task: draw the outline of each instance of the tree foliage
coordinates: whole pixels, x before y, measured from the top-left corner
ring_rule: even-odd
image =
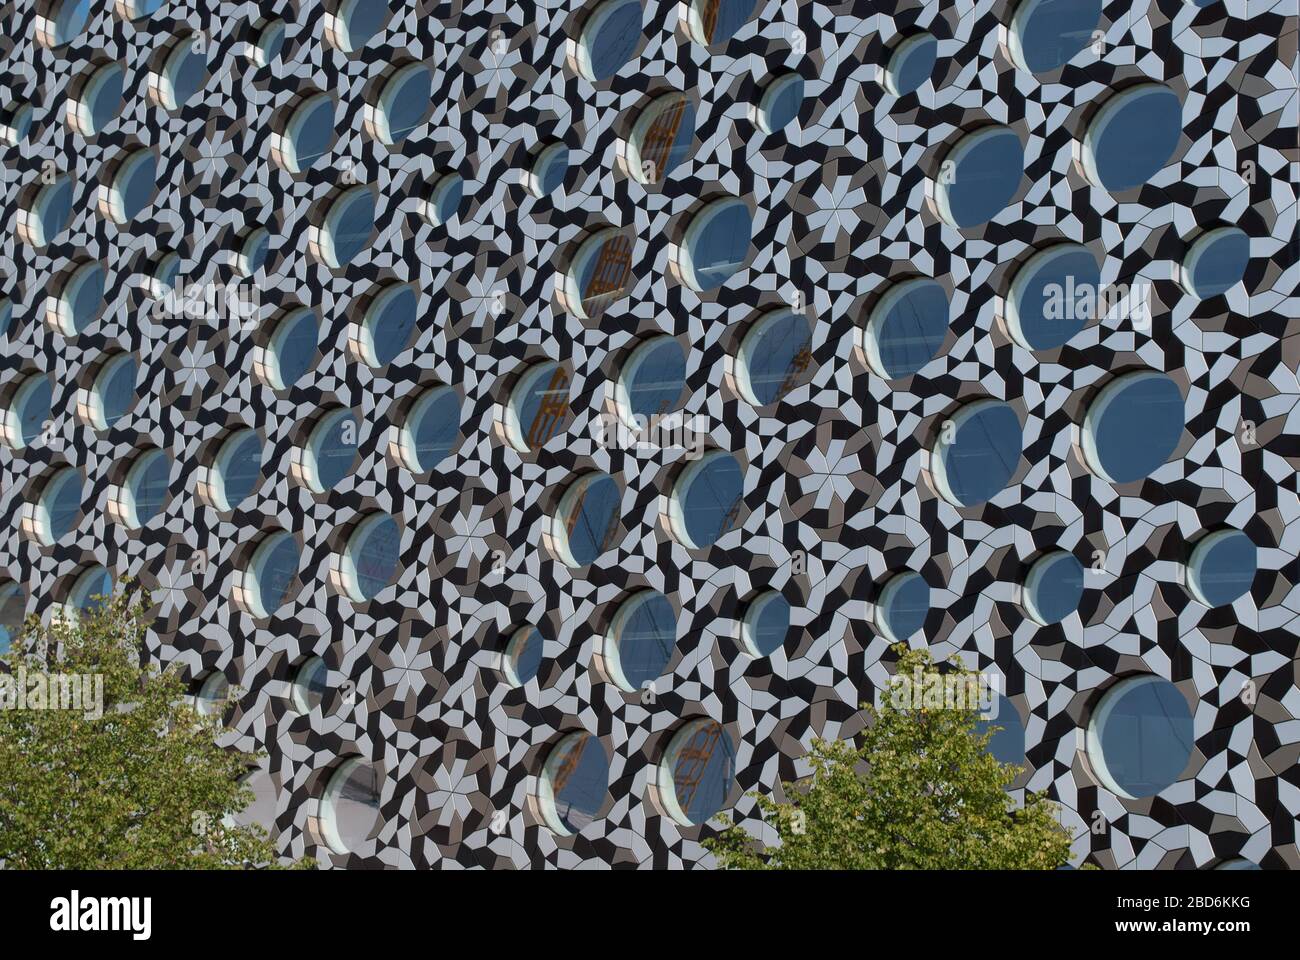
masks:
[[[1036,794],[1027,795],[1021,807],[1006,790],[1022,770],[1019,766],[999,763],[986,748],[996,728],[978,733],[979,707],[955,708],[896,703],[886,694],[878,707],[864,705],[868,720],[857,747],[850,742],[814,740],[809,758],[813,773],[800,782],[784,784],[787,803],[754,793],[760,811],[779,836],[778,844],[767,848],[725,815],[721,834],[704,842],[726,869],[1052,869],[1067,863],[1072,838],[1057,818],[1058,806]],[[918,667],[927,676],[939,669],[927,652],[899,647],[898,675],[911,677]],[[958,661],[947,663],[944,677],[974,678]]]

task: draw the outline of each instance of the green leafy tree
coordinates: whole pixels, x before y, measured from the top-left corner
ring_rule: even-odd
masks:
[[[216,741],[223,728],[220,713],[205,716],[193,708],[176,668],[160,669],[143,655],[143,641],[149,621],[147,594],[134,600],[121,591],[75,622],[57,619],[45,626],[33,617],[0,660],[0,862],[14,869],[218,869],[276,865],[276,851],[262,827],[235,825],[232,817],[252,802],[253,792],[239,780],[259,758],[223,747]]]
[[[879,708],[864,704],[868,722],[856,747],[850,742],[814,740],[809,758],[813,774],[801,782],[784,784],[789,803],[754,793],[761,814],[778,832],[780,844],[767,848],[725,815],[721,834],[704,842],[726,869],[1052,869],[1067,863],[1072,838],[1057,818],[1058,806],[1039,795],[1028,795],[1022,808],[1006,790],[1022,770],[1019,766],[999,763],[985,747],[997,728],[978,734],[979,707],[969,700],[970,708],[916,705],[910,697],[894,699],[887,690]],[[899,647],[898,677],[932,676],[939,670],[927,652]],[[952,660],[943,674],[947,683],[974,682],[974,674]]]

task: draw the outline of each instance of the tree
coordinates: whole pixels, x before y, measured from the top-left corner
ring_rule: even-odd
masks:
[[[252,791],[239,780],[259,758],[218,745],[222,711],[203,716],[188,701],[183,682],[176,668],[161,669],[145,657],[142,643],[149,622],[147,594],[134,601],[121,591],[75,621],[56,618],[46,626],[31,617],[0,664],[0,861],[14,869],[223,869],[277,864],[275,848],[262,827],[236,825],[232,818],[253,800]]]
[[[1027,795],[1021,808],[1006,790],[1022,768],[998,762],[985,747],[997,727],[978,733],[979,708],[971,697],[958,706],[951,696],[939,707],[930,696],[892,696],[888,690],[877,708],[864,704],[868,722],[857,747],[848,742],[815,739],[809,758],[813,774],[797,784],[785,783],[786,803],[754,793],[760,811],[777,832],[781,843],[766,848],[729,817],[722,816],[723,832],[704,842],[725,869],[1050,869],[1067,863],[1071,842],[1069,831],[1057,820],[1057,805],[1038,794]],[[942,672],[927,652],[900,647],[897,680],[913,691],[912,677],[940,679],[926,688],[969,689],[976,676],[954,660]]]

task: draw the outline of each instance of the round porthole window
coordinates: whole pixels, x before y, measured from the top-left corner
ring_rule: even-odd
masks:
[[[551,143],[538,152],[526,177],[526,187],[533,196],[540,199],[554,192],[563,186],[568,174],[570,159],[570,151],[564,143]]]
[[[260,378],[274,390],[285,390],[302,378],[314,366],[318,344],[318,320],[315,312],[306,307],[296,307],[288,310],[273,322],[265,343],[254,350],[254,368]]]
[[[206,46],[197,34],[187,34],[174,39],[160,66],[148,74],[148,83],[150,94],[156,103],[169,112],[176,112],[198,93],[208,80]]]
[[[43,0],[37,7],[35,30],[35,38],[43,45],[50,48],[60,47],[69,43],[86,29],[90,17],[91,7],[90,0]]]
[[[312,492],[322,494],[334,488],[354,470],[358,454],[359,421],[348,409],[340,408],[323,414],[311,430],[306,443],[301,450],[299,462],[302,482]]]
[[[25,616],[27,597],[25,588],[16,582],[7,580],[0,583],[0,656],[10,652],[13,641],[18,635],[22,628]]]
[[[107,359],[100,367],[86,396],[86,404],[80,412],[84,421],[96,431],[104,431],[113,427],[129,413],[137,398],[138,365],[134,356],[130,354],[117,354]]]
[[[560,364],[550,361],[543,361],[528,368],[520,377],[512,390],[505,412],[505,433],[510,443],[518,452],[525,453],[539,449],[566,426],[569,413],[569,376]]]
[[[1047,73],[1063,66],[1093,41],[1093,32],[1097,29],[1102,11],[1102,0],[1020,0],[1008,28],[1008,46],[1013,61],[1019,68],[1035,74]]]
[[[550,533],[560,557],[567,566],[576,568],[590,565],[604,552],[612,547],[620,519],[622,494],[616,481],[606,473],[591,473],[572,482],[561,498],[550,524]]]
[[[615,399],[621,418],[630,425],[636,425],[639,418],[648,418],[674,411],[680,406],[682,394],[685,387],[686,359],[684,350],[678,340],[666,335],[650,337],[632,350],[623,366],[615,386]]]
[[[669,741],[657,770],[658,792],[669,815],[679,825],[686,827],[702,825],[722,810],[733,787],[736,771],[735,744],[720,723],[710,719],[689,720],[678,728]]]
[[[791,621],[791,604],[780,592],[772,590],[761,593],[749,603],[741,623],[741,638],[743,647],[750,656],[756,658],[769,657],[784,646],[789,633]]]
[[[330,778],[319,804],[319,820],[324,839],[332,852],[339,855],[346,854],[364,844],[376,831],[380,823],[381,783],[377,769],[360,758],[355,757],[344,760]]]
[[[1118,795],[1132,799],[1156,795],[1177,781],[1188,765],[1193,749],[1193,718],[1186,701],[1175,685],[1151,674],[1124,678],[1105,692],[1093,711],[1087,728],[1086,743],[1088,758],[1102,785]]]
[[[1216,870],[1239,870],[1250,871],[1263,869],[1259,865],[1249,860],[1242,858],[1235,858],[1223,861],[1213,867]],[[1194,4],[1199,6],[1203,6],[1207,4]]]
[[[631,693],[644,689],[662,675],[672,658],[677,638],[677,617],[672,605],[663,594],[647,589],[633,595],[620,605],[603,640],[602,659],[612,682],[621,690]]]
[[[13,316],[13,304],[11,299],[0,295],[0,336],[7,336],[9,332]]]
[[[115,10],[120,17],[127,20],[138,20],[152,15],[162,8],[166,0],[115,0]]]
[[[174,252],[168,252],[159,257],[153,265],[152,270],[148,277],[147,288],[150,296],[158,300],[163,300],[174,291],[180,273],[181,261],[179,255]]]
[[[674,534],[687,548],[698,549],[708,548],[734,527],[742,500],[744,475],[739,463],[731,453],[713,449],[688,465],[678,477],[669,499],[669,521]]]
[[[543,658],[545,636],[536,626],[524,626],[514,632],[507,643],[503,653],[502,670],[505,679],[509,686],[517,688],[525,685],[538,676]]]
[[[354,355],[372,368],[382,368],[390,363],[408,347],[415,330],[418,300],[415,288],[409,283],[392,282],[374,294],[365,308],[361,322],[350,329],[350,346]]]
[[[269,253],[271,234],[265,227],[252,227],[240,239],[234,260],[235,273],[246,278],[251,277],[265,265]]]
[[[119,62],[107,62],[94,67],[78,81],[67,103],[66,116],[69,126],[84,137],[95,137],[119,115],[122,107],[125,81],[125,68]]]
[[[215,671],[208,675],[200,686],[195,698],[195,709],[202,716],[215,716],[222,712],[226,705],[226,701],[230,693],[230,684],[223,672]]]
[[[1182,131],[1182,103],[1171,89],[1159,83],[1143,83],[1113,94],[1101,107],[1091,121],[1083,138],[1081,156],[1084,173],[1093,185],[1113,193],[1132,189],[1147,182],[1164,168],[1176,150]]]
[[[3,418],[0,422],[0,432],[6,445],[15,450],[23,450],[39,437],[50,419],[53,390],[52,381],[46,375],[33,373],[21,379],[8,405],[3,411]]]
[[[970,403],[959,409],[943,427],[931,452],[931,472],[939,493],[956,507],[970,507],[985,503],[1004,489],[1015,474],[1022,452],[1022,428],[1015,410],[1008,404],[990,399]]]
[[[266,67],[281,55],[287,36],[287,24],[283,19],[273,18],[263,22],[258,30],[255,38],[250,44],[247,54],[250,61],[257,67]]]
[[[103,565],[91,565],[76,576],[72,583],[64,607],[65,615],[72,619],[98,611],[113,591],[113,579],[111,574]]]
[[[122,482],[117,489],[113,504],[118,521],[131,529],[141,529],[161,513],[166,502],[172,464],[171,459],[163,449],[151,448],[138,454],[128,469]]]
[[[428,199],[423,201],[420,208],[422,216],[433,226],[444,226],[458,213],[463,198],[464,180],[459,174],[453,172],[445,174],[436,180],[430,191]]]
[[[896,45],[890,55],[885,72],[885,86],[889,93],[896,97],[906,96],[916,91],[931,78],[937,62],[938,40],[930,33],[919,33],[905,38]]]
[[[677,253],[677,266],[683,282],[692,290],[701,292],[722,286],[745,262],[752,240],[752,215],[747,204],[739,198],[724,198],[707,204],[691,218]]]
[[[291,598],[297,582],[301,552],[293,535],[282,530],[271,533],[264,537],[254,550],[241,579],[241,593],[243,604],[252,616],[261,619],[269,617]]]
[[[1009,333],[1016,342],[1027,349],[1041,351],[1055,349],[1064,345],[1098,314],[1097,298],[1101,292],[1100,268],[1093,254],[1083,245],[1067,243],[1052,246],[1034,253],[1016,272],[1006,299],[1005,317]]]
[[[632,58],[641,39],[643,23],[643,10],[640,0],[601,0],[592,9],[585,21],[575,45],[575,61],[579,74],[589,81],[598,82],[610,79]]]
[[[778,401],[799,383],[811,360],[811,332],[807,318],[800,312],[782,308],[767,313],[754,324],[742,340],[735,367],[738,390],[746,401],[755,406],[765,406]]]
[[[291,694],[293,706],[298,713],[307,714],[321,707],[329,690],[327,681],[328,671],[324,660],[317,656],[312,656],[304,660],[295,673]]]
[[[324,23],[325,37],[330,44],[345,54],[355,53],[365,46],[384,26],[390,14],[388,3],[383,0],[336,0],[326,12]]]
[[[0,141],[9,146],[16,146],[27,138],[31,128],[34,116],[34,108],[28,103],[10,104],[0,111]]]
[[[922,628],[931,608],[931,598],[930,587],[921,574],[914,571],[905,571],[894,575],[886,581],[876,602],[873,620],[877,630],[892,644],[905,642]]]
[[[324,205],[320,224],[309,227],[309,245],[314,256],[330,269],[340,269],[350,264],[369,244],[376,228],[376,200],[371,188],[365,185],[356,185],[343,191]]]
[[[1077,610],[1082,599],[1084,587],[1084,570],[1080,561],[1069,551],[1057,550],[1043,555],[1031,565],[1023,585],[1023,601],[1026,613],[1038,625],[1043,626],[1059,622]]]
[[[439,385],[424,391],[411,406],[398,430],[397,445],[398,456],[404,466],[413,473],[422,474],[431,470],[452,453],[460,439],[461,416],[461,398],[451,386]]]
[[[1021,142],[1014,130],[1005,126],[987,126],[964,136],[947,152],[934,187],[934,198],[940,217],[952,226],[963,229],[978,226],[991,220],[1010,204],[1018,190],[1024,175],[1024,154]]]
[[[690,98],[681,92],[670,92],[656,98],[639,115],[627,140],[626,164],[628,172],[635,181],[644,185],[658,183],[690,155],[695,130],[696,106]]]
[[[1250,239],[1244,231],[1234,226],[1223,226],[1206,231],[1191,244],[1181,265],[1179,277],[1181,285],[1189,294],[1200,299],[1206,299],[1224,294],[1243,279],[1250,257]]]
[[[905,378],[919,372],[941,349],[949,327],[950,308],[946,290],[939,282],[929,278],[914,278],[893,283],[877,302],[866,323],[859,331],[859,343],[870,369],[886,380]]]
[[[1129,483],[1146,477],[1167,462],[1178,446],[1185,424],[1183,399],[1176,383],[1165,374],[1154,371],[1138,371],[1119,376],[1100,391],[1088,409],[1080,433],[1085,459],[1090,469],[1109,482],[1116,484]]]
[[[769,135],[781,130],[797,119],[804,98],[805,84],[802,76],[796,73],[779,75],[767,84],[756,107],[756,124],[762,132]]]
[[[45,483],[34,505],[33,516],[33,532],[38,542],[45,546],[52,546],[74,530],[81,516],[84,481],[81,471],[73,467],[65,467],[56,471]]]
[[[270,146],[272,159],[291,175],[301,175],[332,149],[336,139],[335,116],[336,108],[334,98],[326,93],[317,91],[306,95],[286,108],[285,112],[273,125]]]
[[[586,732],[579,731],[563,736],[549,752],[538,780],[537,799],[540,813],[547,826],[560,836],[570,836],[580,831],[594,820],[604,804],[609,782],[610,768],[608,755],[599,740]]]
[[[698,43],[709,45],[726,42],[750,19],[755,7],[755,0],[686,0],[686,25],[689,36]]]
[[[1257,549],[1250,537],[1240,530],[1227,529],[1212,532],[1204,536],[1196,543],[1186,564],[1186,581],[1191,592],[1198,601],[1208,607],[1218,607],[1230,604],[1249,592],[1257,572]]]
[[[348,538],[339,561],[339,583],[344,594],[355,603],[362,603],[373,599],[396,578],[400,552],[400,530],[394,518],[386,513],[376,512],[365,517],[356,526]]]
[[[17,227],[20,238],[30,245],[38,248],[46,246],[68,227],[72,217],[73,191],[73,182],[70,176],[64,173],[56,173],[53,183],[42,183],[31,192],[30,200],[18,210]]]
[[[142,148],[130,152],[120,159],[110,180],[101,190],[99,205],[101,212],[119,225],[126,225],[142,213],[152,202],[157,191],[157,159],[152,149]]]
[[[632,241],[628,234],[613,227],[598,231],[584,240],[579,246],[571,264],[561,279],[560,292],[566,308],[580,319],[597,319],[609,305],[627,294],[631,283]]]
[[[432,71],[424,63],[413,62],[394,70],[382,85],[374,104],[367,104],[364,111],[366,130],[384,145],[392,146],[404,140],[419,126],[427,120],[432,110]]]
[[[84,261],[75,264],[61,274],[62,287],[47,297],[45,308],[46,321],[55,330],[67,337],[78,336],[98,319],[103,309],[106,283],[106,271],[103,264],[98,261]]]
[[[975,736],[982,736],[993,731],[986,748],[991,755],[1001,764],[1023,765],[1025,761],[1026,733],[1024,724],[1017,709],[1012,701],[1000,692],[996,697],[997,709],[995,715],[977,720],[974,729]]]
[[[262,479],[262,460],[263,442],[257,431],[251,428],[242,428],[231,433],[217,448],[207,479],[207,494],[214,508],[221,512],[228,512],[233,510],[256,490]]]

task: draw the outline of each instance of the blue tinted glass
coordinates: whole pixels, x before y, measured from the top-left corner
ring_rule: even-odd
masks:
[[[26,592],[19,584],[8,582],[0,586],[0,656],[11,650],[12,641],[22,627],[26,604]]]
[[[507,648],[506,655],[514,681],[519,685],[525,685],[537,676],[543,659],[545,637],[538,628],[528,627],[515,632]]]
[[[625,291],[631,265],[631,242],[627,236],[617,231],[604,231],[584,241],[578,251],[571,271],[577,282],[582,298],[582,308],[596,314],[610,300],[620,295]]]
[[[325,417],[317,427],[313,429],[310,444],[315,463],[317,477],[323,490],[328,491],[344,479],[353,469],[358,450],[355,440],[358,434],[358,423],[355,417],[344,411],[338,411]]]
[[[283,49],[287,31],[285,21],[278,20],[266,25],[259,39],[259,44],[264,60],[268,63],[278,58]]]
[[[382,0],[345,0],[340,8],[354,50],[363,46],[376,34],[383,24],[389,6]]]
[[[250,233],[246,239],[243,250],[248,273],[253,274],[263,266],[269,253],[270,233],[264,229],[258,228]]]
[[[909,571],[894,576],[883,587],[879,602],[880,611],[883,621],[882,626],[889,639],[898,642],[905,641],[922,628],[931,608],[931,597],[929,585],[919,573]]]
[[[109,596],[112,588],[112,579],[109,571],[100,565],[89,569],[79,576],[73,586],[69,600],[74,609],[81,613],[91,613],[98,610],[103,606],[104,598]]]
[[[604,551],[618,517],[621,504],[621,492],[613,478],[604,473],[597,476],[580,478],[572,500],[566,499],[562,519],[566,526],[569,552],[578,565],[584,566],[591,563]]]
[[[1011,45],[1013,57],[1021,67],[1035,73],[1044,73],[1062,66],[1092,41],[1092,33],[1098,26],[1102,10],[1102,0],[1024,0],[1017,8],[1010,26]]]
[[[671,604],[662,594],[648,592],[631,598],[619,613],[614,631],[612,657],[630,690],[640,690],[663,673],[671,659],[676,643],[676,616]]]
[[[55,31],[55,42],[60,45],[68,43],[85,29],[89,16],[90,0],[64,0],[58,4],[54,13]]]
[[[254,563],[255,575],[263,606],[268,616],[285,603],[297,575],[300,561],[300,552],[292,536],[286,532],[279,532],[268,537],[258,549]]]
[[[1213,868],[1217,870],[1242,870],[1249,871],[1262,869],[1259,865],[1248,860],[1242,859],[1233,859],[1221,863]],[[1197,6],[1203,6],[1208,5],[1205,3],[1201,3]],[[1214,2],[1214,0],[1209,0],[1209,2]]]
[[[134,358],[128,355],[109,363],[101,374],[98,391],[106,426],[110,427],[126,415],[135,399],[138,373]]]
[[[1133,797],[1154,796],[1178,780],[1189,761],[1193,745],[1193,720],[1185,700],[1173,684],[1161,678],[1143,677],[1120,682],[1102,701],[1093,719],[1095,744],[1100,748],[1099,772],[1111,788]]]
[[[708,206],[692,221],[684,241],[690,266],[688,274],[695,289],[708,290],[722,285],[742,264],[748,252],[752,237],[752,216],[745,202],[736,199],[722,201]]]
[[[39,219],[44,236],[44,242],[48,243],[67,226],[71,218],[73,197],[73,185],[71,179],[65,175],[60,175],[55,183],[42,189],[38,195],[33,211]]]
[[[755,0],[691,0],[704,25],[709,44],[719,43],[728,40],[748,21],[754,10]],[[710,23],[714,24],[712,30],[708,29]]]
[[[171,464],[168,456],[162,450],[151,450],[141,455],[129,472],[128,484],[133,500],[136,519],[140,526],[144,526],[161,511],[167,492]]]
[[[1198,298],[1204,299],[1224,294],[1243,279],[1250,257],[1250,242],[1247,233],[1235,227],[1225,227],[1210,231],[1197,239],[1192,245],[1183,265],[1183,282],[1188,291]]]
[[[422,123],[429,110],[432,91],[432,76],[429,70],[420,63],[399,71],[383,94],[383,103],[387,117],[391,142],[399,142],[407,137],[414,128]]]
[[[311,367],[316,355],[318,334],[317,316],[311,310],[302,310],[283,319],[273,333],[272,346],[281,381],[286,388],[298,381]]]
[[[331,208],[327,217],[327,228],[332,238],[337,265],[345,266],[364,250],[375,227],[376,206],[374,197],[370,190],[363,186],[351,190],[338,199]]]
[[[363,599],[371,599],[394,579],[398,562],[400,531],[394,519],[386,514],[367,518],[360,524],[350,540],[348,552],[356,573],[358,588]]]
[[[545,196],[561,188],[567,176],[570,160],[569,150],[562,145],[554,145],[539,154],[534,173],[541,195]]]
[[[938,41],[931,35],[925,34],[907,38],[901,43],[892,55],[888,69],[888,78],[893,93],[897,96],[905,96],[916,91],[932,76],[937,60]]]
[[[108,64],[98,70],[87,85],[83,100],[89,113],[93,134],[101,130],[117,116],[120,110],[124,91],[125,70],[118,64]]]
[[[335,139],[334,115],[335,111],[333,100],[327,96],[316,95],[300,106],[290,121],[288,129],[298,170],[304,170],[331,149]]]
[[[658,182],[689,156],[695,132],[696,108],[694,102],[681,93],[670,93],[654,101],[638,119],[633,136],[642,167],[639,178],[644,182]]]
[[[778,592],[769,592],[755,599],[745,617],[745,638],[752,654],[765,657],[771,655],[783,647],[788,636],[791,622],[791,604]]]
[[[1050,350],[1064,345],[1098,314],[1097,298],[1101,291],[1100,270],[1094,255],[1081,245],[1063,244],[1035,253],[1015,275],[1008,300],[1008,326],[1016,341],[1031,350]]]
[[[79,471],[73,468],[60,470],[51,480],[42,497],[42,502],[46,510],[52,539],[57,541],[73,530],[81,512],[82,506],[83,480]]]
[[[50,418],[53,393],[52,385],[49,379],[41,376],[33,376],[29,381],[25,382],[15,395],[20,435],[23,447],[29,445],[42,433],[45,422]]]
[[[366,321],[372,341],[374,353],[373,359],[378,366],[384,366],[392,362],[408,345],[415,327],[417,302],[415,291],[411,286],[403,284],[388,288],[378,295],[367,312]]]
[[[426,392],[414,405],[408,419],[407,426],[420,470],[430,470],[450,454],[459,436],[461,399],[451,387],[437,387]]]
[[[737,460],[731,454],[721,451],[713,451],[684,470],[674,494],[678,501],[685,532],[691,543],[698,547],[709,547],[733,526],[742,495],[744,476]]]
[[[936,356],[942,345],[949,326],[949,305],[946,289],[934,279],[918,278],[896,284],[883,296],[872,312],[864,335],[864,348],[874,370],[887,379],[897,379],[915,374]]]
[[[436,212],[436,219],[439,224],[444,224],[450,221],[458,212],[463,196],[464,181],[462,177],[457,174],[448,174],[438,181],[433,194],[433,205]]]
[[[1138,372],[1119,377],[1100,392],[1086,415],[1083,434],[1085,452],[1091,465],[1113,483],[1127,483],[1144,478],[1164,464],[1177,448],[1184,425],[1184,406],[1182,397],[1175,382],[1165,374],[1154,372]]]
[[[1084,574],[1083,566],[1078,559],[1068,552],[1056,551],[1043,556],[1031,568],[1025,582],[1026,604],[1031,616],[1041,624],[1049,624],[1058,622],[1077,610],[1083,594]]]
[[[106,278],[104,268],[98,263],[92,263],[80,268],[72,277],[65,295],[70,301],[71,307],[73,328],[76,333],[84,331],[98,314],[103,304]]]
[[[612,77],[633,55],[641,36],[643,10],[639,0],[608,0],[595,10],[583,31],[583,42],[590,65],[591,79],[601,81]]]
[[[12,301],[7,298],[0,298],[0,336],[7,336],[12,319],[13,311],[13,306]]]
[[[180,47],[169,63],[168,75],[171,81],[177,107],[183,105],[196,94],[207,78],[206,54],[194,51],[194,44],[187,38],[181,42]]]
[[[686,363],[685,354],[680,343],[670,337],[658,337],[641,345],[632,352],[624,369],[621,381],[628,414],[648,417],[669,412],[677,407],[685,385]]]
[[[1189,580],[1196,596],[1208,606],[1215,607],[1230,604],[1250,590],[1257,571],[1257,548],[1244,532],[1236,530],[1225,530],[1206,535],[1192,552],[1188,565]]]
[[[1022,145],[1016,133],[1008,127],[989,127],[967,135],[949,152],[945,159],[936,191],[936,197],[945,220],[960,228],[973,227],[990,221],[1009,204],[1017,192],[1024,173],[1024,157]]]
[[[1111,192],[1120,192],[1145,184],[1168,163],[1178,144],[1181,133],[1181,103],[1173,91],[1160,84],[1144,84],[1115,94],[1098,112],[1090,125],[1085,138],[1085,166],[1095,184]]]
[[[552,362],[542,362],[529,369],[521,378],[512,393],[511,403],[518,421],[521,438],[528,449],[537,449],[557,433],[565,423],[568,409],[569,383],[567,374],[560,365]]]
[[[761,320],[745,339],[741,353],[751,396],[747,398],[761,406],[775,402],[795,386],[809,362],[808,352],[811,342],[809,323],[804,315],[795,311],[783,310]]]
[[[960,410],[953,418],[955,428],[950,442],[944,442],[942,435],[935,448],[939,467],[935,475],[946,498],[962,506],[972,506],[986,502],[1006,487],[1017,469],[1022,450],[1022,430],[1015,411],[1007,404],[995,401],[979,401]]]
[[[804,99],[804,82],[801,76],[795,74],[776,78],[762,97],[763,125],[767,131],[772,132],[782,129],[796,119]]]
[[[262,451],[262,440],[255,431],[247,430],[236,434],[226,441],[217,457],[226,501],[231,509],[251,495],[261,481]]]
[[[703,824],[722,809],[732,788],[736,767],[733,743],[719,723],[709,720],[688,723],[671,741],[665,759],[671,774],[674,799],[678,808],[690,824]]]
[[[999,728],[992,736],[987,746],[988,751],[1001,763],[1006,764],[1024,765],[1025,759],[1025,727],[1015,706],[1007,696],[997,694],[997,717],[983,718],[976,721],[974,733],[978,736],[982,736],[989,732],[991,728]]]
[[[609,782],[609,761],[600,742],[590,734],[580,733],[564,737],[549,755],[546,765],[546,776],[551,786],[556,815],[563,830],[576,833],[593,821],[603,805]]]
[[[122,212],[126,221],[132,220],[149,205],[157,188],[157,163],[152,151],[141,151],[131,156],[124,164],[115,182],[122,199]]]

